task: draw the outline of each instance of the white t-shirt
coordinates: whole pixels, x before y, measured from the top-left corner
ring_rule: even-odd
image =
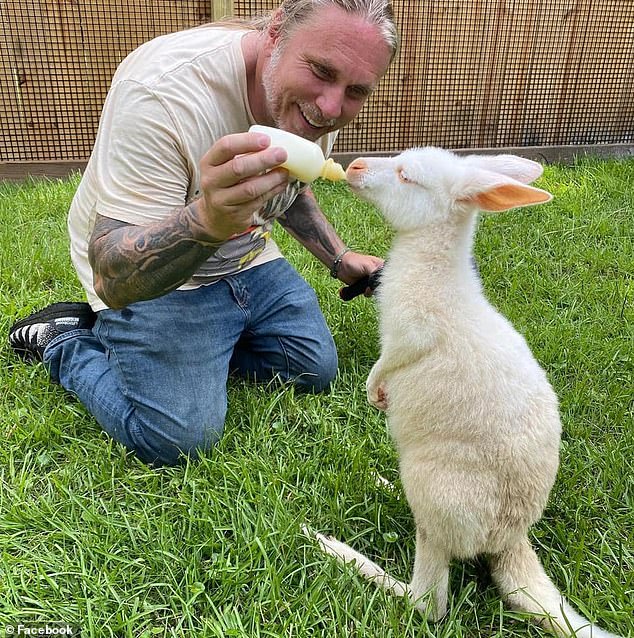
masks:
[[[68,223],[71,245],[71,257],[92,308],[97,311],[107,307],[96,295],[93,285],[93,272],[88,260],[88,245],[97,214],[138,226],[147,225],[161,220],[199,195],[199,160],[219,138],[230,133],[244,132],[255,123],[248,104],[246,74],[240,39],[249,31],[208,25],[155,38],[132,52],[117,69],[104,105],[93,151],[70,208]],[[223,276],[282,256],[270,236],[273,220],[287,210],[305,185],[291,181],[286,191],[269,202],[254,218],[254,224],[246,233],[225,243],[180,289],[189,289],[216,281]],[[336,137],[333,132],[317,141],[327,157]]]

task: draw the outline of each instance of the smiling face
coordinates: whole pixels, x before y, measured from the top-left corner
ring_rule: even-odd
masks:
[[[357,115],[387,69],[392,53],[377,27],[358,16],[352,15],[337,7],[329,6],[317,10],[306,22],[301,24],[283,41],[280,35],[275,18],[266,35],[265,53],[268,57],[262,70],[263,100],[263,118],[270,124],[312,140],[345,126]]]

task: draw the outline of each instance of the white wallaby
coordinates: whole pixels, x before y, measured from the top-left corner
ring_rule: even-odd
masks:
[[[593,625],[571,608],[545,573],[528,539],[528,529],[542,514],[557,473],[561,428],[556,395],[522,336],[486,299],[470,256],[478,211],[498,211],[550,201],[551,194],[528,185],[542,174],[542,167],[535,162],[510,155],[461,157],[439,148],[410,149],[393,158],[358,158],[347,168],[347,181],[358,196],[376,205],[396,232],[377,293],[380,319],[381,353],[367,380],[368,402],[387,413],[388,424],[399,454],[402,484],[416,524],[416,549],[412,580],[408,585],[389,576],[383,569],[346,544],[316,533],[321,548],[345,562],[354,562],[361,573],[385,589],[410,598],[433,619],[440,619],[446,612],[450,560],[488,555],[494,580],[510,606],[538,617],[542,625],[557,635],[596,638],[615,636]]]

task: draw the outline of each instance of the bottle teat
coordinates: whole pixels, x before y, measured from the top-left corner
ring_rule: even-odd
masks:
[[[346,174],[342,166],[331,158],[328,158],[325,162],[322,168],[320,175],[323,178],[332,181],[340,181],[346,179]]]

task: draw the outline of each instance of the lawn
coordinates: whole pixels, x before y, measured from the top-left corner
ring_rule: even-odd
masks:
[[[365,403],[364,381],[378,353],[376,311],[372,299],[360,298],[344,305],[337,297],[338,285],[319,264],[280,230],[275,234],[286,255],[316,289],[340,351],[340,373],[329,394],[303,397],[284,387],[256,387],[237,381],[230,382],[230,407],[224,439],[205,459],[179,468],[149,469],[108,440],[82,406],[49,382],[42,366],[28,366],[14,358],[6,342],[7,331],[14,320],[53,301],[83,298],[69,260],[64,218],[78,177],[67,180],[0,184],[0,435],[0,627],[33,621],[61,621],[81,628],[84,636],[148,637],[153,636],[432,636],[437,637],[540,636],[544,633],[501,605],[482,560],[452,565],[450,611],[439,624],[429,623],[404,601],[386,595],[321,555],[299,529],[302,523],[350,542],[403,579],[408,577],[413,557],[413,524],[398,481],[396,456],[385,427],[384,415]],[[634,161],[583,160],[570,167],[549,166],[539,184],[555,194],[553,203],[482,218],[475,252],[487,295],[525,335],[559,395],[564,430],[560,472],[543,519],[530,534],[547,571],[578,609],[615,633],[634,636],[634,434],[632,390],[634,267]],[[355,248],[385,255],[391,236],[376,211],[354,199],[344,185],[315,184],[315,193],[342,236]],[[396,483],[395,491],[376,482],[376,473]]]

